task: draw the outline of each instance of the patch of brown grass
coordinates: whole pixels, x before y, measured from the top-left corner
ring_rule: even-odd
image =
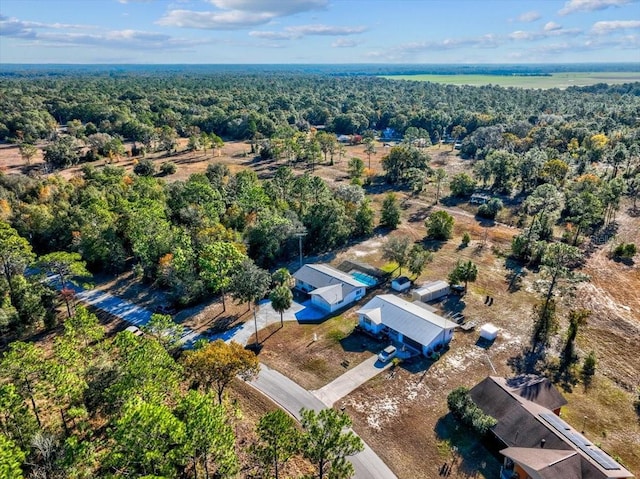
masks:
[[[567,422],[575,428],[584,432],[587,437],[611,455],[616,456],[631,472],[640,470],[640,435],[639,419],[633,408],[633,395],[618,388],[610,379],[597,375],[592,385],[586,392],[581,386],[576,388],[571,392],[564,395],[570,403],[562,408],[562,414]]]
[[[285,322],[282,328],[277,324],[271,326],[264,331],[261,337],[266,337],[262,344],[262,349],[259,356],[262,362],[284,374],[308,390],[318,389],[366,359],[383,347],[383,343],[379,343],[361,334],[351,332],[356,324],[355,315],[347,317],[340,316],[329,319],[319,324],[299,324],[295,322]]]

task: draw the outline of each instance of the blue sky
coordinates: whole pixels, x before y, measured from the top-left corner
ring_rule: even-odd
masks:
[[[1,0],[0,5],[0,63],[202,63],[209,64],[232,63],[557,63],[580,62],[640,62],[640,0],[258,0]]]

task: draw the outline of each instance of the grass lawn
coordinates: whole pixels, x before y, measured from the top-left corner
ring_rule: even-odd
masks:
[[[358,321],[353,311],[347,314],[334,317],[319,324],[302,324],[295,322],[286,322],[282,328],[277,324],[270,326],[261,335],[264,339],[259,357],[262,362],[284,374],[308,390],[318,389],[379,351],[386,345],[360,333],[352,332]]]
[[[618,84],[640,81],[640,72],[597,72],[592,73],[584,72],[567,72],[565,73],[555,73],[550,76],[490,75],[436,75],[432,74],[400,75],[383,76],[383,78],[397,80],[426,81],[444,84],[481,86],[489,84],[510,87],[547,89],[552,88],[566,88],[570,86],[587,86],[599,83]]]
[[[571,393],[562,392],[570,404],[562,407],[562,415],[567,422],[580,431],[584,430],[585,435],[633,472],[640,463],[640,448],[630,446],[637,443],[640,432],[639,419],[634,410],[633,403],[633,395],[625,392],[618,388],[607,378],[597,375],[592,385],[586,392],[581,385],[575,387]],[[637,427],[629,427],[635,424]]]

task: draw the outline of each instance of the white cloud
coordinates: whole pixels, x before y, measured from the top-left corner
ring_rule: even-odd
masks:
[[[224,10],[264,13],[268,13],[278,17],[291,15],[302,12],[322,9],[326,8],[328,4],[328,0],[209,0],[209,2],[218,8]]]
[[[339,36],[359,34],[367,30],[365,26],[349,27],[332,26],[317,24],[315,25],[305,25],[289,27],[285,28],[283,32],[265,31],[253,31],[249,33],[251,36],[266,39],[296,39],[308,36]]]
[[[197,11],[181,9],[174,9],[169,11],[155,23],[165,26],[217,30],[233,30],[249,28],[268,23],[273,20],[278,18],[297,14],[302,12],[323,9],[328,5],[328,0],[208,0],[217,9],[213,11]]]
[[[640,29],[640,20],[621,20],[617,21],[600,21],[595,23],[592,27],[591,32],[598,35],[608,34],[608,33],[621,30],[625,30]]]
[[[351,48],[356,46],[362,43],[353,39],[341,38],[339,38],[331,44],[331,47],[336,48]]]
[[[537,20],[541,18],[541,15],[536,11],[529,11],[520,15],[517,19],[518,21],[526,23],[532,22]]]
[[[158,25],[188,28],[218,30],[231,30],[247,28],[268,23],[274,17],[268,13],[252,12],[246,12],[237,10],[221,12],[200,12],[188,10],[171,10],[163,17],[156,22]]]
[[[55,23],[49,24],[22,21],[17,19],[0,16],[0,36],[10,37],[23,39],[43,45],[50,46],[99,46],[111,48],[151,50],[160,49],[180,49],[209,42],[176,39],[168,35],[158,33],[132,30],[96,31],[96,27],[90,27],[83,25],[72,25]],[[91,28],[91,33],[81,32]]]
[[[4,36],[21,37],[25,38],[34,36],[37,29],[59,29],[82,30],[93,29],[94,27],[87,25],[69,24],[55,23],[47,24],[39,22],[22,21],[15,18],[10,18],[0,14],[0,36]]]
[[[582,33],[582,31],[578,29],[566,29],[554,22],[549,22],[543,26],[543,30],[539,31],[515,31],[509,34],[509,38],[516,41],[526,40],[531,41],[540,40],[552,37],[556,37],[568,35],[577,35]]]
[[[563,7],[558,13],[561,15],[565,15],[576,12],[587,11],[593,11],[606,9],[610,7],[620,7],[631,3],[638,0],[568,0]]]
[[[372,51],[364,54],[371,58],[384,59],[390,61],[394,61],[409,60],[417,55],[428,52],[435,52],[444,50],[467,49],[490,49],[497,48],[504,43],[504,38],[491,34],[486,34],[481,36],[472,38],[450,38],[439,41],[412,42],[400,45],[381,51]]]
[[[550,21],[544,25],[544,31],[548,31],[546,32],[553,31],[557,31],[562,29],[562,26],[552,21]]]

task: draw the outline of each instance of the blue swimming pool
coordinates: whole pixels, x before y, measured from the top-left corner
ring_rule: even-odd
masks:
[[[359,271],[350,271],[350,275],[355,279],[363,283],[368,287],[372,287],[377,285],[378,281],[375,277]]]

